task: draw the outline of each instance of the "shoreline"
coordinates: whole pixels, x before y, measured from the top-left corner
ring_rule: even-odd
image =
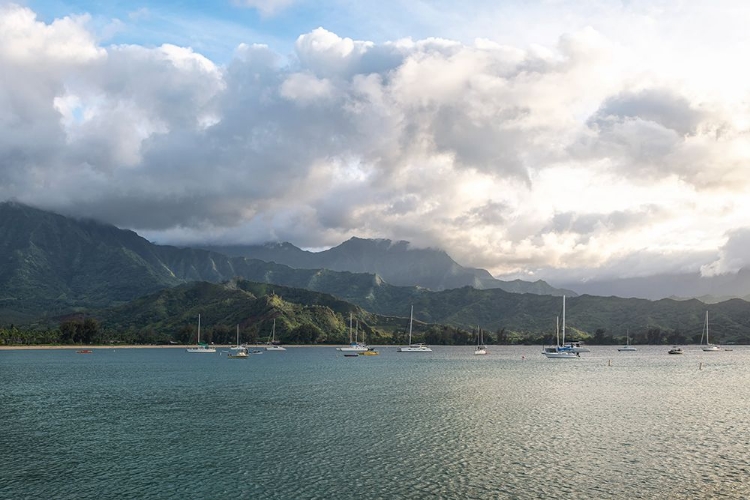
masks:
[[[130,349],[185,349],[195,347],[195,344],[185,345],[144,345],[122,344],[115,344],[111,345],[0,345],[0,351],[17,350],[75,350]],[[349,344],[282,344],[286,348],[321,348],[342,347]],[[211,345],[217,349],[229,349],[234,345]],[[256,344],[247,346],[250,348],[264,348],[266,344]]]

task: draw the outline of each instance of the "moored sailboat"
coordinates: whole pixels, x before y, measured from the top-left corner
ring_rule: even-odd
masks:
[[[475,355],[485,355],[489,352],[488,351],[486,347],[483,343],[483,332],[480,327],[477,336],[477,345],[474,352]]]
[[[239,338],[239,325],[237,325],[237,334],[236,345],[231,347],[228,354],[228,358],[233,359],[244,359],[248,358],[248,349],[240,345]]]
[[[272,334],[269,339],[268,344],[265,351],[283,351],[287,350],[282,346],[278,344],[280,343],[275,339],[275,317],[273,321]]]
[[[409,341],[408,345],[399,347],[396,352],[432,352],[431,348],[425,344],[421,343],[412,343],[412,334],[413,312],[413,304],[411,307],[409,327]]]
[[[579,357],[579,354],[565,345],[565,295],[563,295],[562,318],[562,343],[560,343],[560,338],[559,317],[556,323],[556,341],[557,345],[552,347],[544,347],[542,352],[547,358],[556,359],[573,359]]]
[[[189,353],[215,353],[216,351],[215,347],[210,347],[205,343],[200,343],[200,330],[201,326],[200,317],[200,313],[198,316],[197,345],[196,347],[188,348],[185,350]]]
[[[629,331],[627,331],[626,336],[626,345],[619,348],[618,347],[618,351],[638,351],[635,347],[630,344]]]
[[[352,339],[352,322],[353,320],[351,312],[350,314],[349,337],[350,346],[335,348],[338,350],[344,352],[348,352],[363,353],[368,351],[368,346],[363,342],[358,342],[357,335],[358,337],[358,322],[357,325],[357,330],[355,334],[354,339]]]
[[[705,321],[701,339],[701,344],[703,344],[703,336],[705,335],[706,340],[706,344],[702,348],[703,351],[708,352],[715,352],[721,350],[718,346],[710,343],[709,338],[709,320],[708,311],[706,311],[705,317]]]

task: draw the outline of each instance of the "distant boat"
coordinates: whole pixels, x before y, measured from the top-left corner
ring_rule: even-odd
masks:
[[[88,354],[93,353],[93,351],[88,349],[82,349],[75,352],[82,354]]]
[[[335,348],[338,350],[344,352],[348,352],[363,353],[368,350],[368,346],[363,342],[357,342],[358,330],[358,321],[357,324],[357,330],[354,336],[354,339],[352,339],[352,320],[353,322],[352,314],[350,313],[349,346]]]
[[[703,329],[701,340],[701,344],[703,344],[703,337],[705,334],[706,344],[702,348],[703,351],[708,352],[714,352],[720,350],[719,346],[709,343],[709,322],[708,311],[706,311],[705,318],[705,323]]]
[[[368,346],[366,351],[358,353],[360,354],[358,355],[368,356],[372,356],[379,355],[379,352],[372,347]],[[362,340],[363,345],[367,345],[365,342],[365,337],[364,328],[363,330],[363,342]]]
[[[197,347],[188,348],[185,350],[189,353],[215,353],[217,349],[210,347],[205,343],[200,343],[200,313],[198,316],[198,324],[197,343]]]
[[[579,357],[578,353],[573,351],[570,347],[565,346],[565,295],[563,295],[562,316],[562,344],[560,341],[559,317],[556,323],[556,346],[550,347],[544,347],[542,352],[547,358],[554,359],[574,359]]]
[[[244,359],[248,358],[248,349],[240,345],[239,338],[239,325],[237,325],[237,334],[236,345],[230,348],[229,355],[228,353],[228,358],[235,359]]]
[[[675,346],[673,346],[673,348],[668,351],[668,354],[675,354],[673,355],[683,354],[683,350],[679,347]]]
[[[278,343],[275,339],[275,317],[273,323],[272,333],[265,351],[285,351],[286,349],[280,345]]]
[[[489,352],[488,351],[486,347],[483,343],[483,332],[480,328],[477,337],[477,345],[474,352],[475,355],[485,355]]]
[[[618,351],[637,351],[637,349],[633,346],[630,343],[629,334],[629,330],[626,335],[626,345],[622,347],[618,348]]]
[[[406,346],[402,346],[397,349],[397,352],[432,352],[431,348],[425,344],[419,343],[412,344],[412,334],[413,312],[413,306],[412,304],[411,309],[409,327],[409,344]]]

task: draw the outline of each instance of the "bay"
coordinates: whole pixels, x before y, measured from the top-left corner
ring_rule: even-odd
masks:
[[[234,360],[223,354],[190,354],[181,349],[95,349],[91,355],[70,350],[0,350],[0,498],[106,499],[111,498],[395,499],[400,498],[750,498],[750,413],[750,350],[743,346],[708,354],[691,345],[683,356],[667,356],[668,347],[638,346],[638,352],[620,353],[613,347],[595,346],[578,360],[546,360],[538,346],[491,346],[488,356],[473,356],[473,347],[434,347],[434,353],[397,353],[394,347],[381,347],[379,356],[349,358],[331,347],[295,348]]]

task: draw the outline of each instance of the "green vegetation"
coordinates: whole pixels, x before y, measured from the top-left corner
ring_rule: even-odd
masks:
[[[370,344],[402,344],[407,342],[408,316],[375,314],[332,295],[300,289],[236,279],[223,284],[200,282],[182,285],[145,296],[120,306],[67,316],[45,326],[0,328],[0,344],[44,343],[57,344],[86,344],[129,343],[138,344],[195,343],[197,339],[197,318],[200,313],[202,319],[201,340],[221,344],[235,343],[237,324],[242,342],[261,343],[268,341],[275,319],[277,339],[285,343],[340,344],[348,342],[350,313]],[[414,297],[415,315],[413,341],[441,345],[474,345],[481,330],[486,344],[533,344],[552,343],[560,299],[528,294],[511,294],[498,290],[479,291],[468,288],[452,291],[423,294]],[[628,333],[635,344],[674,344],[697,343],[700,338],[706,306],[698,301],[652,301],[584,296],[567,300],[568,338],[595,344],[623,344]],[[712,306],[712,339],[718,342],[750,343],[748,302],[733,300]],[[406,310],[405,301],[397,308]]]
[[[404,343],[410,305],[415,306],[415,340],[439,344],[473,344],[477,328],[485,328],[485,343],[541,343],[553,341],[556,316],[560,315],[561,298],[549,295],[512,293],[499,289],[478,290],[469,286],[434,293],[423,288],[391,286],[375,275],[315,269],[298,269],[241,257],[232,258],[207,251],[154,245],[134,233],[91,221],[76,220],[12,203],[0,204],[0,343],[61,342],[194,343],[199,313],[203,319],[202,340],[233,343],[237,324],[245,341],[265,341],[276,318],[277,337],[287,342],[341,343],[348,339],[348,317],[353,313],[370,343]],[[634,343],[686,343],[699,341],[706,308],[711,308],[711,338],[717,342],[750,343],[750,303],[736,298],[709,306],[697,300],[649,300],[586,296],[567,298],[568,337],[599,344],[623,344],[628,331]],[[84,314],[99,325],[64,326],[66,322],[82,320]]]

